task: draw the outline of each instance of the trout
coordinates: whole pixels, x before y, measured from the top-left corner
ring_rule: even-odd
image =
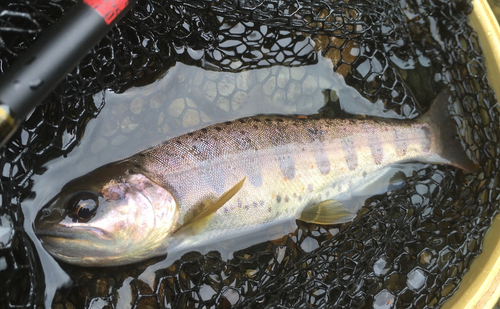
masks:
[[[479,167],[466,154],[456,136],[456,126],[448,110],[449,91],[444,90],[437,96],[428,112],[415,120],[351,119],[307,119],[273,116],[256,116],[218,124],[175,138],[123,160],[103,166],[70,182],[38,213],[35,224],[35,231],[47,251],[56,258],[68,263],[85,266],[112,266],[133,263],[181,248],[188,248],[246,234],[286,220],[296,219],[319,224],[345,223],[354,219],[359,207],[349,201],[355,196],[381,193],[366,188],[387,188],[386,172],[397,164],[415,162],[450,165],[472,173]]]

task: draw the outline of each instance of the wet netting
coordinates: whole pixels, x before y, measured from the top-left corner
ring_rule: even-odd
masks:
[[[151,83],[178,62],[215,71],[239,73],[278,65],[293,67],[316,64],[320,56],[330,61],[332,70],[338,73],[365,98],[405,118],[414,118],[427,110],[429,103],[441,87],[449,87],[454,94],[452,107],[464,148],[481,163],[481,172],[471,175],[447,166],[427,165],[409,177],[404,187],[370,198],[353,223],[334,226],[307,225],[299,222],[295,232],[236,252],[226,260],[217,250],[204,254],[191,252],[162,269],[155,271],[149,281],[139,276],[152,261],[121,268],[103,269],[81,268],[63,265],[73,282],[56,291],[52,301],[52,308],[245,308],[339,307],[352,308],[438,308],[452,296],[475,257],[481,252],[482,240],[499,208],[498,200],[499,150],[497,146],[500,108],[487,81],[485,63],[477,37],[466,19],[472,8],[469,1],[428,0],[386,1],[271,0],[181,1],[142,0],[89,54],[28,119],[21,130],[1,151],[0,163],[2,204],[0,210],[0,309],[45,307],[46,281],[52,270],[43,269],[33,240],[27,235],[21,204],[32,196],[33,176],[44,174],[43,164],[69,154],[82,138],[87,124],[107,107],[95,103],[91,96],[105,89],[120,93],[132,87]],[[0,68],[2,72],[30,45],[40,32],[67,11],[74,1],[21,1],[0,1]],[[334,94],[325,95],[324,117],[339,115]],[[214,108],[221,93],[214,90],[214,105],[203,108]]]

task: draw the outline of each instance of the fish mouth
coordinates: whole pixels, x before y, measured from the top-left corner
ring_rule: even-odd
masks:
[[[71,227],[73,228],[68,228],[44,229],[35,229],[35,234],[40,238],[58,238],[80,240],[84,240],[91,241],[88,239],[89,233],[93,237],[106,240],[114,240],[110,233],[100,229],[93,227]]]

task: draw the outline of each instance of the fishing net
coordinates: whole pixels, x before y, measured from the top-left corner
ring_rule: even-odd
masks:
[[[364,98],[382,110],[404,118],[414,118],[426,111],[434,95],[446,84],[454,93],[452,106],[464,148],[481,162],[481,171],[471,176],[446,166],[424,166],[409,177],[404,187],[370,198],[353,223],[333,226],[318,226],[299,223],[294,233],[285,234],[276,231],[274,240],[237,251],[227,259],[216,250],[203,254],[193,251],[153,273],[148,280],[140,276],[146,268],[162,258],[130,266],[99,269],[61,265],[73,282],[57,290],[51,302],[53,308],[145,308],[344,307],[348,308],[439,307],[452,296],[475,257],[481,252],[482,240],[499,208],[498,199],[499,152],[497,145],[499,106],[486,78],[486,70],[477,35],[466,20],[473,6],[468,1],[338,1],[318,0],[168,1],[142,0],[86,57],[78,66],[29,117],[22,129],[1,151],[0,264],[0,308],[31,308],[44,306],[51,269],[43,269],[35,244],[28,234],[21,205],[34,197],[33,177],[45,173],[44,163],[66,156],[78,145],[90,120],[108,108],[92,98],[104,89],[119,93],[132,87],[151,84],[177,63],[204,68],[206,72],[197,80],[186,77],[186,82],[195,83],[206,103],[173,101],[168,125],[182,127],[192,124],[185,119],[195,119],[194,125],[202,125],[214,113],[229,113],[238,107],[237,94],[245,90],[242,85],[233,86],[210,74],[214,72],[246,73],[265,69],[301,67],[316,64],[322,59]],[[56,21],[75,1],[11,1],[0,4],[0,68],[2,72],[28,47],[44,28]],[[309,76],[298,74],[281,83],[269,77],[261,81],[270,98],[285,98],[294,88],[308,103]],[[352,116],[341,109],[335,91],[323,90],[324,108],[319,112],[322,117]],[[145,93],[135,102],[145,110],[163,101],[153,93]],[[117,114],[123,119],[131,119],[133,110]],[[301,113],[300,105],[289,112]]]

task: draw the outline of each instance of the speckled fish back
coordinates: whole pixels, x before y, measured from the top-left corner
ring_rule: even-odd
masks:
[[[403,122],[395,121],[387,122],[376,120],[306,119],[282,117],[251,117],[214,125],[170,140],[158,146],[138,154],[130,159],[141,164],[150,177],[170,190],[178,202],[181,217],[190,216],[228,190],[245,177],[246,181],[242,189],[216,213],[208,229],[244,228],[296,215],[306,204],[331,198],[354,187],[368,175],[391,163],[412,160],[422,160],[434,153],[431,126],[410,121]]]

